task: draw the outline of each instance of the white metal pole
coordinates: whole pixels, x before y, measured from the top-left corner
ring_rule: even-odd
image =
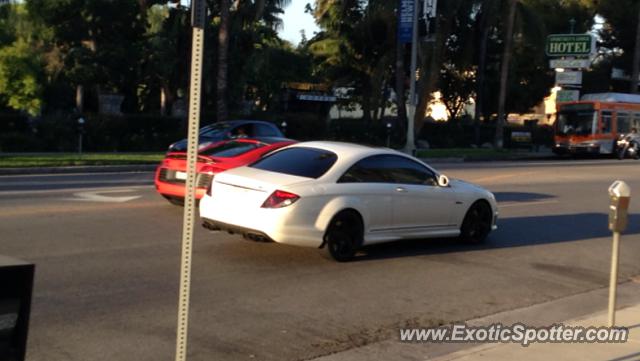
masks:
[[[419,0],[414,0],[412,36],[410,74],[410,87],[407,111],[408,122],[405,149],[404,148],[405,153],[412,155],[415,151],[415,137],[414,130],[416,107],[416,81],[418,34],[418,4]]]
[[[614,327],[615,325],[616,294],[618,273],[619,244],[620,240],[620,232],[613,232],[613,241],[611,263],[610,285],[609,290],[608,324],[609,327]]]
[[[191,266],[193,235],[195,219],[195,198],[196,168],[199,140],[198,134],[200,119],[202,70],[203,64],[204,32],[206,8],[205,0],[192,0],[192,24],[193,28],[189,104],[187,159],[187,176],[185,190],[185,200],[183,218],[182,250],[180,276],[179,301],[175,361],[185,361],[187,353],[187,341],[189,310],[189,303],[191,276]]]

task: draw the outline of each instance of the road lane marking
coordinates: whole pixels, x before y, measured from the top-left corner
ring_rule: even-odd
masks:
[[[77,201],[99,202],[108,203],[122,203],[137,199],[141,197],[141,195],[131,196],[106,196],[103,194],[122,193],[128,193],[136,191],[132,189],[122,189],[118,190],[105,190],[89,192],[82,192],[74,193],[75,198],[68,198],[64,200]]]
[[[539,171],[533,172],[535,171],[530,171],[532,172],[524,172],[512,173],[497,175],[483,177],[471,180],[474,182],[484,182],[500,180],[507,179],[515,177],[525,176],[540,173]]]
[[[542,201],[520,202],[503,202],[505,203],[499,202],[498,204],[499,208],[513,207],[522,206],[532,206],[546,204],[550,204],[559,203],[559,201],[557,200],[544,200],[546,201]]]

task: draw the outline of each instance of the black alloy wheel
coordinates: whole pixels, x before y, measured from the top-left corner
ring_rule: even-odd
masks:
[[[493,217],[491,207],[484,201],[478,201],[470,207],[466,214],[461,227],[460,240],[466,243],[473,244],[482,243],[486,238],[490,232],[492,227]]]
[[[339,262],[346,262],[353,259],[359,246],[361,245],[363,236],[363,228],[362,223],[359,217],[355,212],[350,211],[346,211],[340,213],[334,217],[327,230],[325,236],[324,252],[327,257]]]

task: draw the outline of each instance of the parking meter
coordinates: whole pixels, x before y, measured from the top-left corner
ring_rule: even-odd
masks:
[[[614,232],[622,232],[626,228],[628,221],[628,209],[630,201],[630,187],[623,181],[617,180],[609,188],[610,203],[609,212],[609,229]]]
[[[631,192],[629,186],[623,181],[617,180],[610,186],[608,190],[610,198],[609,217],[609,228],[613,233],[610,280],[609,293],[608,326],[612,328],[615,324],[616,292],[618,276],[618,261],[619,255],[620,233],[626,228],[628,220],[628,210]]]

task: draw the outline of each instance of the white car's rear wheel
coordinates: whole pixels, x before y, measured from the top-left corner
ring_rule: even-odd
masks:
[[[484,201],[477,201],[468,210],[462,223],[460,236],[460,240],[466,243],[476,244],[483,242],[491,231],[493,217],[491,207]]]
[[[358,248],[362,244],[363,230],[362,223],[359,216],[354,211],[343,211],[334,217],[326,231],[324,249],[325,255],[339,262],[346,262],[352,260]]]

